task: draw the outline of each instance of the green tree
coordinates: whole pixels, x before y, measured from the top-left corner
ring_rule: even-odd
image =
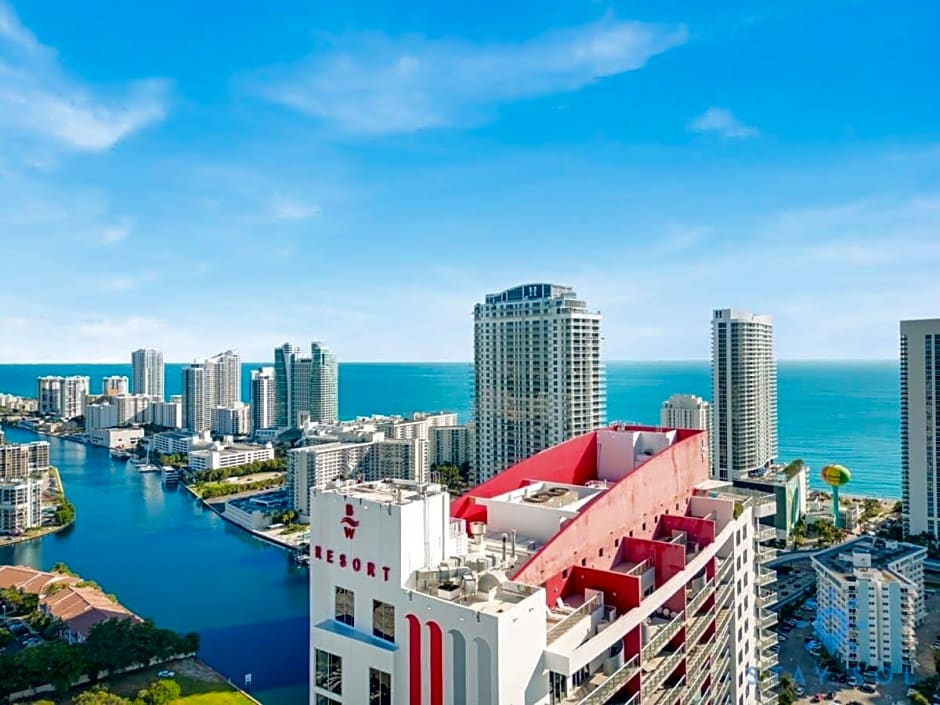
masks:
[[[77,577],[77,574],[72,571],[64,562],[58,562],[52,567],[52,572],[73,577]]]
[[[101,687],[97,687],[80,694],[73,699],[74,705],[132,705],[129,700],[118,695],[110,692],[106,689]]]
[[[179,684],[175,680],[161,679],[151,684],[149,688],[139,691],[137,698],[138,702],[144,705],[168,705],[178,699],[181,695],[181,689]]]
[[[920,692],[916,690],[911,693],[910,698],[912,705],[930,705],[930,700],[924,695]]]
[[[788,674],[784,674],[780,679],[780,685],[778,693],[778,705],[792,705],[796,699],[795,684],[792,677]]]
[[[0,650],[1,650],[13,641],[16,640],[6,627],[0,627]]]

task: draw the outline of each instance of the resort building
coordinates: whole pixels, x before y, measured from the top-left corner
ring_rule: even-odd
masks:
[[[902,507],[902,517],[905,535],[911,536],[927,533],[936,541],[940,536],[940,437],[940,319],[900,321],[900,332]]]
[[[88,439],[91,444],[112,449],[127,449],[134,448],[145,436],[143,428],[100,428],[88,432]]]
[[[154,452],[166,455],[185,455],[194,450],[210,446],[211,436],[206,432],[199,434],[183,431],[166,431],[154,434],[151,438],[152,448]]]
[[[707,443],[701,431],[619,427],[589,432],[531,457],[453,501],[440,485],[401,480],[335,481],[310,492],[310,703],[473,705],[543,705],[619,703],[748,705],[758,702],[776,702],[772,627],[777,618],[765,609],[776,597],[766,587],[775,575],[761,566],[775,554],[759,544],[758,518],[773,510],[773,499],[708,479]]]
[[[544,283],[519,286],[488,296],[474,308],[474,408],[476,455],[474,478],[480,482],[544,449],[602,426],[606,421],[606,390],[604,366],[601,357],[601,313],[590,311],[572,288]]]
[[[48,472],[49,466],[49,443],[45,441],[35,441],[30,443],[14,444],[0,443],[0,479],[6,480],[27,478]]]
[[[190,451],[188,455],[188,466],[192,471],[212,470],[243,465],[254,462],[261,462],[275,459],[275,455],[273,447],[270,443],[263,446],[236,443],[232,443],[230,438],[223,442],[213,442],[208,447]]]
[[[887,673],[912,673],[916,665],[917,638],[915,628],[925,621],[923,569],[926,548],[915,545],[865,536],[816,554],[812,559],[817,578],[817,616],[814,628],[823,646],[847,668],[875,667]]]
[[[151,349],[139,349],[132,352],[132,393],[154,397],[161,401],[165,398],[164,383],[165,368],[163,354],[159,350]]]
[[[276,424],[276,383],[274,367],[262,367],[251,372],[250,386],[251,428],[253,432],[274,428]]]
[[[102,380],[102,386],[101,395],[107,397],[121,395],[129,394],[129,379],[125,376],[105,376]]]
[[[715,478],[728,481],[744,476],[754,470],[772,465],[777,455],[777,389],[776,366],[773,350],[773,324],[770,316],[753,314],[733,309],[714,310],[712,322],[712,382],[713,394],[712,467]]]
[[[53,416],[67,420],[73,419],[83,415],[90,387],[90,378],[86,376],[71,376],[67,377],[53,376],[38,377],[37,384],[38,413],[45,416]]]
[[[86,433],[90,433],[96,430],[114,427],[118,426],[118,406],[109,400],[98,403],[88,404],[85,408],[85,420],[84,424]]]

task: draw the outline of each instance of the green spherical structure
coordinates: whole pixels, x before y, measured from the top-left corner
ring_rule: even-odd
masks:
[[[851,474],[849,470],[843,466],[834,464],[825,466],[820,473],[821,479],[830,486],[836,488],[840,487],[848,483],[851,478]]]

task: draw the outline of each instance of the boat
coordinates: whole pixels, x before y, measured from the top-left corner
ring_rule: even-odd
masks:
[[[121,461],[127,461],[131,459],[131,454],[125,450],[121,449],[115,449],[111,451],[111,458]]]
[[[148,463],[138,464],[136,469],[141,473],[153,473],[160,472],[160,468],[158,466]]]

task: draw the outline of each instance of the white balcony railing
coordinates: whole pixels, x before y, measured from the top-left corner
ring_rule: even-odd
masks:
[[[708,597],[714,591],[715,581],[711,579],[709,579],[701,590],[688,601],[686,608],[686,612],[690,615],[695,614]]]
[[[639,669],[639,656],[635,655],[600,684],[590,693],[577,702],[577,705],[601,705],[609,700]],[[637,693],[634,698],[638,697]]]
[[[641,652],[644,660],[648,659],[654,656],[666,646],[669,642],[678,632],[684,623],[685,613],[683,610],[667,624],[659,628],[646,645],[642,647]]]
[[[572,629],[584,616],[589,615],[602,606],[603,604],[601,595],[595,595],[579,607],[556,623],[549,628],[546,635],[546,643],[550,644]]]
[[[662,685],[684,656],[684,650],[681,646],[679,649],[662,659],[655,667],[651,673],[645,676],[642,684],[644,692],[656,690]]]

